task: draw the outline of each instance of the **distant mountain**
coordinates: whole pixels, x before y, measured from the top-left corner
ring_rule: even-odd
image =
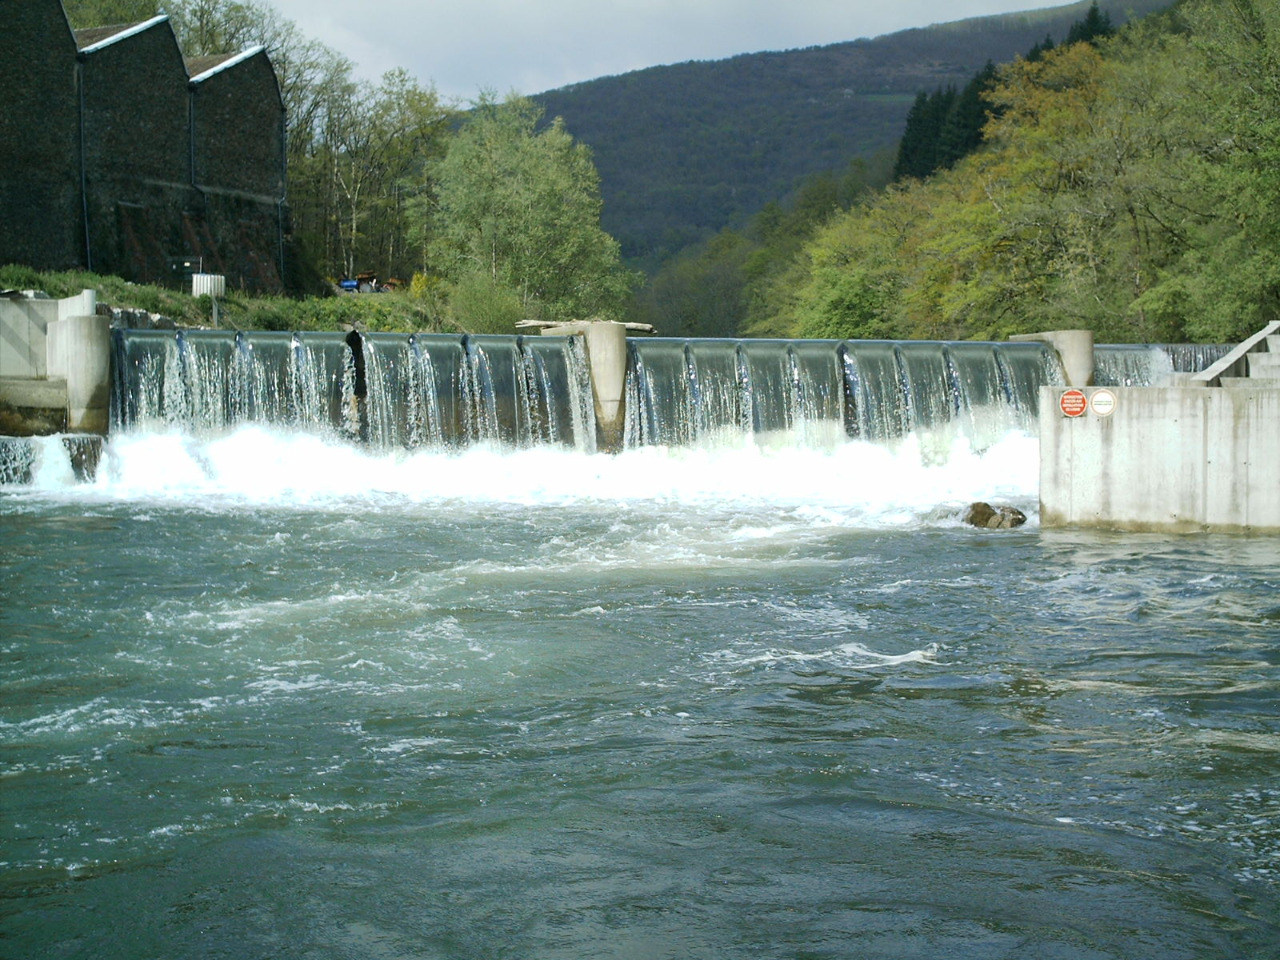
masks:
[[[561,116],[574,137],[593,148],[605,203],[603,222],[630,261],[650,270],[681,249],[729,225],[740,223],[770,201],[784,198],[804,178],[895,147],[917,92],[952,85],[962,87],[985,63],[1010,61],[1050,36],[1059,43],[1088,10],[1089,0],[1037,11],[978,18],[899,32],[873,39],[789,51],[747,54],[724,60],[661,66],[573,85],[533,96],[550,117]],[[1114,25],[1169,6],[1172,0],[1098,0]]]

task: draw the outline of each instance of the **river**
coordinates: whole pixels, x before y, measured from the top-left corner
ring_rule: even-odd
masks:
[[[161,430],[113,435],[94,483],[78,483],[52,454],[28,483],[0,486],[0,956],[7,958],[575,958],[1179,958],[1280,957],[1280,543],[1273,538],[1127,535],[1040,530],[1036,516],[1036,441],[1016,431],[982,450],[910,437],[896,445],[647,447],[609,456],[555,448],[390,453],[252,425],[209,440]],[[972,530],[957,518],[974,498],[1021,506],[1032,519],[1014,531]]]

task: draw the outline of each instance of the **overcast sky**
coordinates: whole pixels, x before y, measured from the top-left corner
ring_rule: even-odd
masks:
[[[470,102],[482,89],[533,94],[577,82],[660,64],[719,59],[738,54],[836,43],[939,22],[1060,5],[1040,0],[691,0],[307,0],[271,0],[280,12],[298,24],[306,36],[322,41],[355,63],[358,77],[375,81],[387,70],[401,66],[423,85],[432,84],[442,96]]]

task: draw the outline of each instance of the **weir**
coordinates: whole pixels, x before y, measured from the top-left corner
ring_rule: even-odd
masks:
[[[552,340],[532,337],[372,334],[281,333],[194,331],[164,332],[117,331],[115,338],[113,429],[126,430],[174,427],[201,434],[245,424],[268,424],[365,441],[379,448],[456,447],[484,443],[525,446],[547,443],[594,450],[594,427],[581,345],[575,339]]]
[[[1036,415],[1038,387],[1062,381],[1055,353],[1041,344],[856,341],[685,340],[656,338],[631,340],[626,392],[625,446],[698,444],[728,434],[747,434],[763,439],[784,435],[804,445],[822,446],[852,438],[884,443],[915,431],[953,426],[980,447],[1011,429],[1030,427]]]
[[[111,431],[178,431],[206,439],[252,423],[357,442],[379,450],[458,450],[482,444],[516,449],[549,446],[590,453],[656,446],[743,444],[829,449],[852,440],[883,444],[926,432],[943,444],[961,435],[975,451],[984,449],[1011,431],[1035,432],[1042,388],[1065,383],[1057,350],[1045,342],[828,341],[633,337],[591,338],[595,324],[559,328],[554,336],[279,332],[114,329],[110,334]],[[1099,386],[1166,382],[1177,370],[1199,370],[1226,351],[1225,346],[1096,346],[1094,380]],[[30,476],[36,455],[28,440],[0,443],[0,483]],[[78,454],[77,471],[92,470],[95,457]]]
[[[551,444],[592,452],[598,448],[596,413],[583,343],[578,337],[272,333],[116,331],[113,425],[118,431],[172,427],[205,434],[252,422],[359,438],[379,448],[451,448],[487,442],[515,448]],[[1008,431],[1034,424],[1039,386],[1062,382],[1056,354],[1044,344],[839,341],[644,339],[627,341],[623,427],[616,446],[688,445],[744,436],[824,447],[850,438],[883,443],[915,431],[951,426],[980,445]]]

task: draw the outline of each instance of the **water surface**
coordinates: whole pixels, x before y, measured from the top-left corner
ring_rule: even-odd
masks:
[[[1035,521],[1035,442],[1015,435],[985,450],[912,439],[892,449],[846,444],[834,450],[646,448],[611,457],[545,450],[389,455],[249,428],[211,442],[173,433],[114,437],[95,485],[76,485],[51,465],[30,485],[0,489],[0,957],[216,958],[1261,957],[1280,955],[1280,551],[1274,539],[1042,532]],[[977,497],[1023,506],[1033,521],[1017,531],[973,531],[955,517]]]

